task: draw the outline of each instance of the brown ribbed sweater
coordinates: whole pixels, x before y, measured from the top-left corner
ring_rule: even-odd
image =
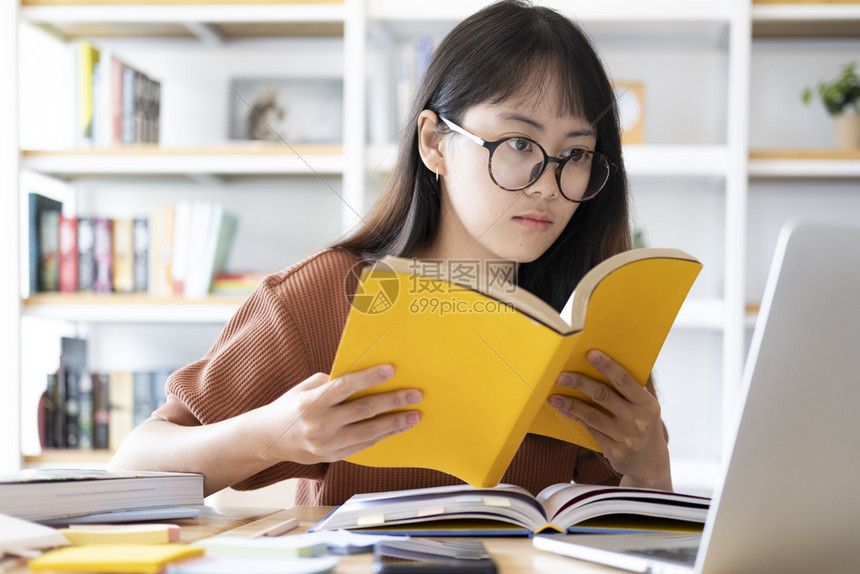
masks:
[[[166,383],[167,403],[155,412],[154,416],[185,426],[208,424],[232,417],[269,403],[314,373],[330,371],[349,309],[347,293],[352,294],[357,286],[357,273],[349,272],[360,260],[343,249],[327,249],[302,262],[266,278],[229,321],[212,347],[203,358],[175,372]],[[337,505],[357,493],[426,487],[462,483],[457,478],[434,470],[411,468],[373,468],[340,462],[309,465],[286,462],[277,464],[232,486],[241,490],[255,489],[289,478],[300,478],[296,504]],[[571,481],[600,484],[618,484],[619,479],[603,457],[583,448],[545,437],[529,434],[525,439],[502,480],[519,485],[534,493],[551,484]]]

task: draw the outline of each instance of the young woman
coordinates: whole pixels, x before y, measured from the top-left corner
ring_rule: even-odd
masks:
[[[391,365],[382,365],[330,381],[328,375],[350,304],[343,292],[353,293],[357,282],[350,269],[388,254],[421,259],[505,262],[518,283],[560,310],[581,275],[605,258],[631,247],[627,191],[613,91],[598,57],[581,29],[558,13],[516,1],[504,1],[485,8],[457,26],[440,45],[423,78],[400,145],[399,157],[385,192],[361,230],[344,241],[266,279],[239,309],[206,356],[173,374],[167,384],[168,402],[130,434],[111,463],[111,467],[202,472],[207,495],[229,486],[249,490],[289,478],[301,478],[297,504],[339,504],[354,493],[454,484],[458,480],[435,470],[361,467],[344,461],[349,455],[420,423],[420,390],[407,388],[345,403],[352,394],[397,376]],[[576,400],[554,395],[549,404],[588,427],[606,456],[543,436],[527,435],[503,480],[536,492],[551,483],[573,481],[671,489],[668,452],[659,406],[650,384],[645,389],[609,357],[594,349],[588,358],[614,385],[616,390],[578,373],[559,373],[559,383],[579,389],[603,407],[602,411]]]

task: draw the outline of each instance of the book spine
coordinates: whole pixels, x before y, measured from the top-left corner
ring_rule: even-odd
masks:
[[[133,263],[134,269],[134,282],[133,289],[137,292],[146,292],[148,288],[148,275],[150,240],[149,222],[147,218],[140,217],[133,220],[133,245],[134,259]]]
[[[58,373],[49,373],[46,378],[46,390],[44,395],[45,399],[42,403],[41,412],[42,417],[40,427],[40,440],[42,448],[52,448],[56,446],[54,443],[54,421],[56,408],[54,403],[54,399],[58,382]]]
[[[225,212],[220,226],[214,258],[209,280],[209,288],[210,292],[216,276],[226,270],[228,261],[238,224],[238,220],[236,216],[230,213]]]
[[[196,282],[196,291],[193,296],[202,298],[208,295],[214,273],[215,262],[219,239],[221,236],[226,214],[221,204],[211,204],[208,216],[208,229],[202,247],[202,251],[201,264],[198,270],[199,274]]]
[[[44,283],[41,254],[41,226],[44,212],[55,211],[59,214],[62,210],[62,202],[31,192],[28,195],[28,230],[29,280],[29,293],[36,293],[44,290]]]
[[[205,278],[208,271],[207,252],[207,247],[212,238],[213,223],[218,221],[217,215],[213,216],[213,212],[217,213],[220,207],[209,202],[196,202],[192,206],[190,224],[188,263],[185,285],[185,297],[194,299],[206,297],[208,289]]]
[[[109,439],[110,411],[109,382],[109,375],[102,373],[92,373],[93,417],[92,441],[94,449],[107,449],[110,445]]]
[[[160,112],[161,90],[161,85],[159,81],[154,81],[154,99],[153,104],[154,108],[153,113],[153,143],[160,143]]]
[[[86,217],[78,217],[78,234],[77,238],[78,248],[78,290],[84,292],[90,292],[94,290],[95,272],[94,243],[94,223],[92,218]]]
[[[90,42],[81,42],[78,46],[78,98],[79,120],[79,143],[84,146],[90,146],[93,142],[93,72],[95,64],[99,61],[99,52]]]
[[[112,221],[107,218],[93,218],[94,230],[94,258],[95,268],[94,291],[101,293],[107,293],[111,292],[113,287],[112,282],[113,277],[112,268]]]
[[[135,143],[134,134],[135,100],[134,85],[135,70],[126,65],[123,65],[122,76],[122,143],[127,145]]]
[[[170,297],[174,292],[172,276],[173,278],[174,238],[175,212],[174,204],[167,203],[161,206],[159,233],[157,238],[153,237],[158,243],[158,251],[155,258],[157,266],[155,292],[157,297]]]
[[[111,143],[115,145],[119,145],[123,143],[123,65],[121,61],[116,58],[112,58],[110,63],[112,68],[111,79],[111,95],[112,107],[111,114],[112,130]]]
[[[112,451],[117,449],[133,427],[134,393],[134,380],[131,372],[112,372],[109,376],[109,389],[108,394],[110,403],[109,422],[109,447]]]
[[[174,243],[172,273],[173,294],[177,296],[183,296],[185,292],[186,275],[188,267],[190,241],[191,209],[191,202],[187,200],[181,200],[174,205]]]
[[[53,374],[52,385],[53,394],[52,399],[54,410],[50,423],[50,439],[48,439],[52,447],[57,448],[62,448],[66,446],[65,435],[65,378],[61,368],[57,373]]]
[[[132,218],[118,218],[113,221],[112,251],[113,257],[113,291],[120,293],[131,293],[134,289],[134,254],[133,239],[134,235],[133,222]]]
[[[91,376],[87,371],[83,371],[79,374],[78,381],[78,407],[79,407],[77,424],[78,430],[78,449],[91,450],[93,447],[93,385]]]
[[[92,75],[92,106],[91,129],[91,140],[94,147],[105,146],[101,138],[105,129],[102,109],[104,108],[104,103],[102,94],[104,78],[102,62],[98,61],[93,64]]]
[[[78,292],[79,279],[78,258],[78,221],[76,217],[68,217],[60,214],[58,222],[59,228],[59,291],[64,292]]]
[[[141,372],[133,372],[134,405],[133,416],[133,426],[136,427],[148,419],[153,411],[153,377],[151,372]]]
[[[133,123],[134,125],[134,143],[144,143],[144,129],[145,109],[144,86],[144,76],[139,72],[135,71],[133,81],[134,103]]]
[[[64,444],[65,448],[78,448],[79,444],[79,434],[78,419],[80,412],[80,372],[72,368],[64,368],[65,402],[64,409],[65,413]]]
[[[40,223],[40,262],[42,283],[40,291],[59,291],[59,226],[60,212],[51,210],[42,213]]]
[[[147,76],[142,76],[142,98],[143,104],[142,108],[143,126],[143,132],[141,140],[145,143],[152,143],[152,80]]]

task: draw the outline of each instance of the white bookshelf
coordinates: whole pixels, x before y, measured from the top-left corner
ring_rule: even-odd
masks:
[[[646,87],[646,144],[623,148],[638,224],[645,228],[650,243],[677,246],[701,257],[706,266],[678,320],[659,364],[658,381],[667,418],[676,421],[671,443],[677,485],[707,492],[717,472],[724,434],[730,425],[761,280],[780,222],[804,213],[860,219],[860,208],[851,191],[860,177],[860,157],[828,151],[828,133],[793,100],[799,82],[814,83],[819,72],[811,61],[796,66],[815,77],[795,78],[780,61],[808,45],[828,62],[857,52],[860,4],[785,5],[716,0],[608,0],[604,2],[551,0],[544,3],[575,17],[592,37],[614,77],[630,80],[642,74]],[[366,141],[377,125],[374,112],[394,105],[393,87],[379,91],[371,82],[393,75],[380,67],[378,52],[395,49],[399,42],[425,34],[440,36],[484,4],[485,0],[297,2],[240,3],[223,0],[181,5],[89,5],[60,0],[51,6],[3,6],[0,22],[17,33],[16,19],[42,30],[61,44],[85,38],[114,45],[157,76],[168,75],[165,86],[176,86],[183,64],[199,56],[209,66],[248,66],[256,75],[278,65],[264,62],[266,53],[286,54],[304,74],[333,72],[344,81],[344,133],[342,145],[288,149],[284,146],[239,147],[217,140],[211,126],[189,117],[189,133],[166,133],[163,148],[86,151],[46,145],[20,150],[4,129],[2,153],[10,190],[17,188],[20,170],[38,174],[70,189],[82,205],[141,203],[175,193],[211,193],[239,204],[277,197],[273,211],[293,212],[296,236],[315,232],[300,225],[317,216],[336,220],[335,229],[322,229],[329,243],[356,223],[376,191],[373,182],[390,170],[397,150],[389,141]],[[0,352],[10,381],[21,381],[20,322],[58,320],[80,330],[125,337],[135,330],[218,329],[241,303],[237,300],[171,301],[38,297],[20,301],[20,272],[3,280],[4,337],[10,341]],[[20,436],[19,390],[30,381],[6,388],[0,411],[5,436]],[[18,198],[8,193],[3,203],[12,242],[7,268],[20,270]],[[25,56],[4,50],[2,76],[14,85],[16,64]],[[3,455],[0,463],[10,468],[24,461],[17,446]],[[4,113],[14,126],[17,99],[4,93]],[[261,227],[278,225],[260,209],[247,217]],[[218,109],[203,101],[200,116]],[[312,242],[295,247],[295,252],[312,250]]]
[[[210,296],[204,299],[192,300],[182,298],[156,299],[144,294],[114,295],[107,296],[96,294],[58,294],[44,293],[31,296],[23,302],[22,317],[37,317],[79,323],[149,323],[172,324],[195,323],[223,325],[233,314],[242,302],[242,298]]]
[[[855,179],[860,178],[860,150],[826,150],[754,150],[751,154],[749,172],[750,178],[761,179],[785,179],[789,178],[813,180],[818,179]]]
[[[154,146],[150,148],[131,149],[119,148],[100,150],[23,150],[21,168],[64,179],[78,178],[84,176],[195,175],[230,176],[273,175],[289,176],[343,175],[345,162],[342,146],[291,146],[284,144],[238,146],[228,144],[223,146],[206,148],[169,148]]]

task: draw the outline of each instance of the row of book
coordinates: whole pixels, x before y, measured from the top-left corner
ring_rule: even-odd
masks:
[[[199,201],[182,201],[155,206],[150,217],[116,218],[65,215],[61,202],[33,193],[29,194],[30,292],[72,292],[123,293],[142,292],[158,297],[203,298],[209,293],[213,277],[225,270],[237,226],[237,218],[219,204]]]
[[[46,388],[39,406],[39,431],[40,443],[43,448],[88,449],[115,449],[133,428],[150,417],[151,413],[165,402],[165,383],[172,369],[102,373],[90,371],[87,366],[87,340],[69,337],[62,339],[60,365],[57,372],[48,374]]]
[[[84,146],[97,146],[101,147],[147,143],[157,143],[159,139],[161,87],[160,83],[115,57],[110,50],[97,48],[89,42],[83,41],[77,44],[78,103],[80,123],[79,128],[79,143]]]

